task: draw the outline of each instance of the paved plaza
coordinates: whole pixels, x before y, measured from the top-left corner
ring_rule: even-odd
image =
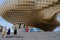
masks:
[[[60,32],[23,32],[23,30],[18,30],[18,33],[16,37],[15,38],[12,32],[10,36],[7,36],[6,34],[5,38],[2,38],[1,33],[0,34],[0,40],[60,40]]]

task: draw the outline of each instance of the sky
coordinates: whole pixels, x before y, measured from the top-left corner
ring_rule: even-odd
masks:
[[[12,24],[7,21],[2,17],[0,15],[0,25],[4,27],[6,27],[8,28],[6,29],[11,28],[11,31],[13,31],[12,28],[13,24]]]
[[[58,22],[60,22],[60,12],[57,17]]]
[[[52,31],[56,32],[60,31],[60,26],[57,27],[57,28]]]
[[[60,13],[59,12],[57,16],[57,20],[60,24]],[[60,26],[57,27],[57,28],[53,30],[54,32],[59,31],[60,31]]]
[[[0,6],[2,6],[4,4],[5,0],[0,0]]]

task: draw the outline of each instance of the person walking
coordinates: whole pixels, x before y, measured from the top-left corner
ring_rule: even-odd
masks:
[[[7,35],[10,35],[10,30],[11,32],[10,27],[7,32]]]
[[[6,31],[3,27],[2,32],[2,37],[4,37],[6,33]]]
[[[14,33],[15,38],[17,34],[17,28],[15,26]]]

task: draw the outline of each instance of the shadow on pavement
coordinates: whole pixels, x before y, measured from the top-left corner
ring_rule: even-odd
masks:
[[[4,38],[25,38],[22,36],[7,36]]]

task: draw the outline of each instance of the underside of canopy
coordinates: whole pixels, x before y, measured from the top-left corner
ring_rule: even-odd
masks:
[[[60,15],[59,11],[60,12],[60,4],[58,3],[58,0],[1,0],[1,3],[0,4],[1,6],[0,6],[0,14],[2,17],[8,21],[14,24],[22,23],[28,25],[28,26],[34,26],[34,27],[38,27],[44,30],[48,31],[47,30],[53,30],[58,25],[60,24],[60,22],[57,20],[58,13]],[[1,5],[2,4],[2,5]]]

